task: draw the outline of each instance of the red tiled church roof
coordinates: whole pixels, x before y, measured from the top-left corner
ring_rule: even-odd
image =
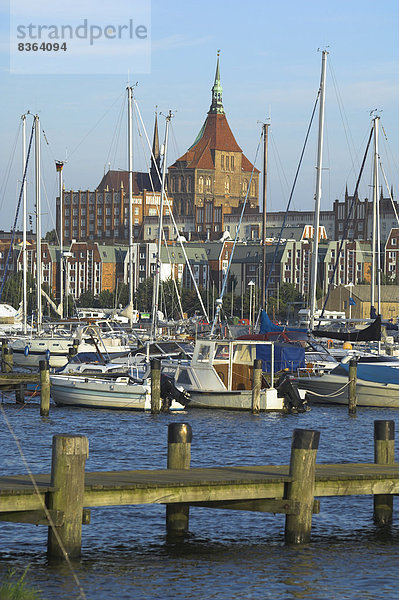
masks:
[[[202,129],[202,134],[192,147],[169,168],[177,168],[177,163],[181,161],[187,162],[187,168],[215,169],[214,154],[213,150],[219,150],[229,152],[243,152],[238,145],[230,128],[225,114],[216,114],[208,113],[207,118]],[[253,166],[243,153],[242,155],[242,167],[244,171],[252,171]],[[259,172],[256,168],[254,172]]]

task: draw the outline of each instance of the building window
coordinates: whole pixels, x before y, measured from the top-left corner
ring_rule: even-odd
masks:
[[[226,170],[229,170],[229,156],[226,156]]]
[[[234,156],[231,156],[230,160],[231,170],[234,171]]]
[[[211,192],[211,179],[212,178],[208,177],[206,179],[206,190],[207,192]]]
[[[198,180],[198,191],[199,193],[203,193],[204,189],[204,180],[202,176],[200,176]]]
[[[225,183],[225,193],[228,194],[230,193],[230,177],[228,176],[226,176]]]
[[[244,195],[246,195],[248,188],[248,180],[246,179],[244,179],[242,186],[242,191]]]
[[[224,164],[224,155],[221,155],[221,168],[223,171],[225,167]]]

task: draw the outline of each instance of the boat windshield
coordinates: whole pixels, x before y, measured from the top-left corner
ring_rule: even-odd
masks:
[[[214,359],[217,360],[224,360],[222,361],[228,360],[229,356],[229,345],[227,344],[217,344]]]
[[[239,344],[235,346],[234,359],[234,363],[239,364],[248,364],[252,365],[256,356],[256,346],[249,344]]]
[[[201,344],[201,345],[198,352],[198,356],[197,360],[203,362],[207,362],[209,361],[210,351],[210,346],[207,344]]]

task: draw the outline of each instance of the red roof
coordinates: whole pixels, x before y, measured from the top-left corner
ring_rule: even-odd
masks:
[[[182,161],[187,162],[187,168],[215,169],[214,155],[213,150],[220,150],[230,152],[243,152],[238,145],[230,128],[225,114],[220,114],[208,113],[207,118],[201,131],[200,137],[188,151],[173,164],[170,168],[176,168],[176,163]],[[252,171],[252,165],[248,159],[242,153],[242,167],[244,171]],[[255,169],[256,173],[259,170]]]

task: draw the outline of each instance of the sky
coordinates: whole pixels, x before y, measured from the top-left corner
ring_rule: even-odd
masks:
[[[134,85],[134,95],[148,136],[152,138],[155,108],[159,111],[160,138],[164,136],[165,116],[170,109],[173,113],[167,160],[169,166],[193,143],[209,111],[218,49],[225,111],[232,131],[246,156],[261,170],[262,154],[259,144],[262,122],[270,122],[267,208],[274,211],[286,208],[320,82],[322,50],[327,49],[326,100],[321,209],[331,210],[333,201],[353,192],[375,108],[381,119],[380,154],[389,185],[399,193],[399,161],[399,3],[395,0],[382,0],[377,4],[368,0],[334,1],[240,1],[146,0],[115,0],[106,7],[97,2],[71,0],[62,8],[47,0],[13,0],[0,4],[0,96],[1,100],[0,137],[0,229],[9,230],[14,222],[21,181],[21,114],[39,114],[42,132],[42,233],[54,228],[55,199],[58,185],[53,161],[65,160],[64,181],[66,189],[95,189],[107,169],[127,169],[126,114],[126,85]],[[19,51],[16,44],[28,41],[27,25],[70,23],[74,28],[85,23],[103,30],[102,39],[68,40],[66,51]],[[290,209],[314,209],[317,116],[316,112]],[[146,170],[149,153],[142,125],[133,124],[134,170]],[[131,39],[126,39],[128,28],[119,30],[121,40],[105,39],[105,24],[114,35],[119,24],[133,24]],[[366,166],[359,197],[370,197],[371,161]],[[34,175],[31,166],[28,171],[28,211],[34,213]],[[25,38],[16,38],[16,26],[24,27]],[[29,136],[32,120],[28,115],[27,130]]]

